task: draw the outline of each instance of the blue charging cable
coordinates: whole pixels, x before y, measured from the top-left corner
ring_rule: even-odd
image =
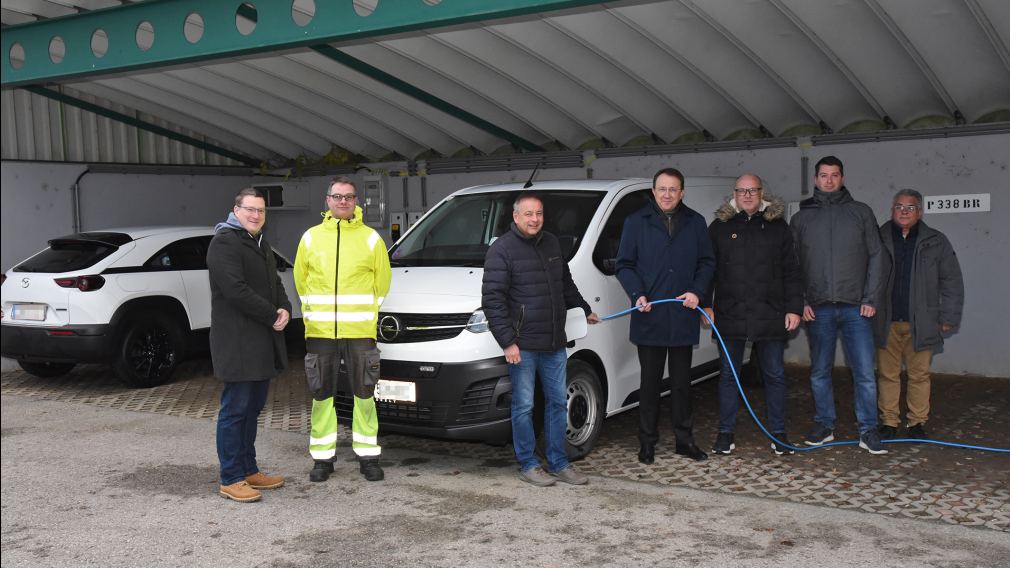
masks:
[[[794,446],[784,443],[773,436],[759,419],[751,406],[742,386],[737,370],[731,359],[726,358],[744,403],[751,416],[767,438],[780,445],[801,452],[814,450],[832,446],[857,445],[859,441],[839,441],[826,443],[816,446]],[[926,439],[901,438],[897,439],[882,440],[886,443],[914,442],[984,451],[1004,453],[1010,453],[1010,448],[1002,448],[972,445]],[[722,349],[724,358],[727,351],[724,341],[714,322],[701,307],[694,308],[700,312],[711,325]],[[613,319],[637,311],[637,306],[599,318],[603,321]],[[683,303],[683,299],[669,298],[652,301],[651,304],[658,304],[672,302]]]

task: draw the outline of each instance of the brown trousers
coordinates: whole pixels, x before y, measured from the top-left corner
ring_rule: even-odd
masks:
[[[922,424],[927,421],[930,408],[930,367],[932,354],[930,350],[914,351],[910,322],[891,322],[887,343],[884,349],[878,349],[878,406],[881,417],[880,422],[884,425],[897,427],[900,422],[901,373],[903,362],[908,376],[906,397],[908,425]]]

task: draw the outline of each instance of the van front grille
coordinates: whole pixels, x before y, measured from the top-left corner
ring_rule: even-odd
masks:
[[[377,340],[381,343],[407,343],[433,341],[453,338],[460,334],[471,317],[472,313],[452,314],[428,314],[380,312],[377,334]],[[424,328],[422,329],[408,329],[410,328]]]

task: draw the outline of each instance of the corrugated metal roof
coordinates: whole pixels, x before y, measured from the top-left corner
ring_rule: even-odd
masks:
[[[656,2],[616,2],[559,13],[471,24],[332,46],[340,51],[522,139],[551,150],[781,136],[1010,120],[1010,3],[1003,0],[684,0]],[[488,154],[517,151],[507,138],[306,47],[281,53],[70,82],[60,87],[69,94],[278,166],[293,161],[346,161]],[[200,150],[16,89],[3,91],[3,157],[23,159],[222,164],[238,163]],[[115,0],[2,0],[2,22],[11,25],[121,4]]]

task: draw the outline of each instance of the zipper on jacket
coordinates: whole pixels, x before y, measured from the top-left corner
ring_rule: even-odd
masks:
[[[336,258],[335,265],[334,288],[334,339],[338,339],[338,324],[339,306],[337,302],[337,297],[339,290],[339,261],[340,251],[341,229],[341,220],[338,218],[337,223],[338,237],[336,243]]]

